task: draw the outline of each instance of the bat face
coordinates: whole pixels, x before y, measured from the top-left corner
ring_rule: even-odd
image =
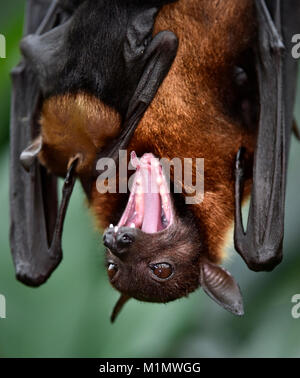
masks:
[[[182,223],[182,218],[177,218],[165,229],[154,234],[146,233],[137,228],[129,227],[111,227],[104,233],[104,243],[107,247],[106,258],[108,276],[111,284],[120,292],[121,296],[114,309],[111,320],[114,321],[125,302],[131,297],[141,301],[164,303],[175,300],[187,295],[200,287],[215,301],[221,306],[236,315],[243,315],[243,302],[239,287],[229,272],[207,260],[200,252],[198,234],[190,222]]]
[[[183,296],[196,289],[199,284],[199,265],[200,247],[199,234],[191,213],[180,214],[170,192],[161,166],[152,154],[145,154],[140,160],[134,155],[133,163],[137,170],[134,176],[131,191],[127,205],[117,226],[111,225],[106,231],[103,238],[107,251],[107,262],[109,278],[114,287],[123,293],[140,300],[155,302],[167,302]]]
[[[200,286],[215,300],[222,306],[239,315],[243,312],[241,295],[238,287],[229,273],[220,267],[207,261],[203,249],[200,234],[193,216],[181,202],[180,198],[171,195],[167,181],[159,161],[152,154],[146,153],[139,160],[133,152],[131,163],[136,169],[133,179],[131,190],[126,207],[117,226],[111,225],[105,232],[103,238],[104,244],[107,248],[106,258],[108,275],[111,283],[116,289],[122,293],[121,302],[132,297],[141,301],[165,303],[187,295]],[[120,309],[119,301],[113,314],[113,320]]]
[[[162,231],[156,235],[145,234],[142,230],[122,227],[117,230],[109,230],[105,233],[104,240],[105,245],[108,246],[107,257],[108,275],[113,286],[122,293],[142,301],[157,302],[168,302],[184,296],[193,291],[199,286],[199,268],[197,260],[198,254],[198,245],[193,245],[188,235],[181,235],[182,228],[176,236],[176,232],[171,225],[169,231]]]

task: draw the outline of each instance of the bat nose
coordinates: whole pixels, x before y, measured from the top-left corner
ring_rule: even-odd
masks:
[[[115,249],[114,248],[115,240],[113,232],[112,232],[108,230],[108,231],[105,232],[103,236],[103,242],[105,246],[111,250]]]
[[[134,233],[129,230],[124,228],[124,230],[120,230],[116,231],[112,229],[109,229],[104,233],[103,238],[103,242],[106,247],[114,254],[119,257],[124,254],[128,251],[128,247],[135,241]]]

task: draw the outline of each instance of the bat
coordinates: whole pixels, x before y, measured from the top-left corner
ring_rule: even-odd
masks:
[[[240,288],[230,273],[220,266],[226,234],[233,221],[235,248],[252,271],[271,270],[282,260],[282,249],[286,176],[290,136],[292,131],[297,65],[289,52],[300,14],[300,7],[291,1],[269,0],[232,0],[228,2],[187,0],[171,1],[146,0],[76,1],[28,1],[25,36],[20,45],[24,59],[12,72],[13,86],[11,129],[11,247],[18,280],[36,287],[46,281],[62,259],[61,242],[64,218],[76,178],[80,180],[101,229],[106,228],[103,238],[107,251],[107,269],[110,282],[122,294],[111,315],[113,321],[129,298],[152,302],[167,302],[185,296],[200,287],[221,306],[238,316],[244,313]],[[205,161],[204,201],[196,205],[185,205],[187,191],[182,182],[183,194],[168,193],[166,175],[157,160],[162,157],[169,159],[203,157]],[[97,188],[96,162],[103,157],[117,161],[121,149],[130,151],[136,171],[133,176],[133,189],[130,194],[114,193],[100,194]],[[248,222],[245,230],[242,222],[241,204],[251,194]],[[62,200],[58,207],[56,178],[65,177]],[[157,184],[157,193],[146,193],[145,187],[150,174]],[[174,186],[175,174],[171,171]]]

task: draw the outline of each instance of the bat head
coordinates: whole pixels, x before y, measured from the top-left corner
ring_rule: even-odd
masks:
[[[112,319],[113,321],[122,306],[130,297],[141,301],[165,303],[187,295],[201,286],[207,294],[223,307],[240,316],[243,312],[242,298],[238,286],[228,272],[204,258],[202,252],[201,237],[192,214],[180,203],[180,199],[170,194],[167,181],[161,166],[152,154],[146,154],[139,160],[133,155],[132,163],[136,168],[130,194],[127,205],[117,226],[110,225],[103,237],[104,243],[107,248],[107,271],[111,283],[122,295],[113,312]]]

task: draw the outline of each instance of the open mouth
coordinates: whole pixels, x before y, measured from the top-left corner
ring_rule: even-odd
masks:
[[[138,228],[147,233],[155,233],[163,230],[169,227],[173,220],[173,211],[171,198],[168,185],[161,165],[159,161],[153,154],[149,153],[144,154],[139,160],[135,152],[131,152],[131,165],[136,168],[136,172],[133,177],[133,181],[129,198],[124,212],[118,224],[118,227],[127,227]]]

